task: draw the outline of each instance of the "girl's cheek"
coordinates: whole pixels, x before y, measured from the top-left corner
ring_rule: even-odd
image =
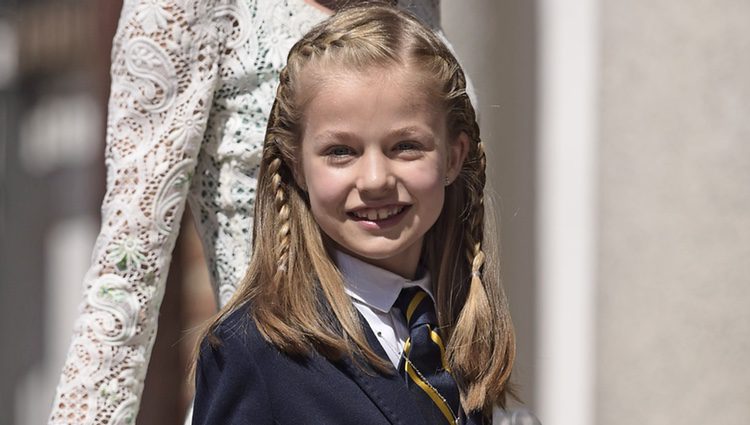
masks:
[[[411,186],[417,188],[432,189],[436,187],[442,187],[444,183],[442,168],[435,162],[429,164],[425,164],[408,170],[408,178],[407,182],[411,181]]]
[[[332,210],[344,208],[346,201],[346,197],[348,192],[345,180],[341,173],[321,172],[317,172],[308,183],[308,195],[310,199],[312,208],[319,213]]]

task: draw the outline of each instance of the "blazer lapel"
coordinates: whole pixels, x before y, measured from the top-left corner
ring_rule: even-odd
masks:
[[[387,375],[373,371],[366,372],[350,359],[344,359],[342,363],[348,374],[352,378],[392,424],[427,425],[402,378],[394,369],[392,373]],[[368,342],[375,352],[386,361],[390,362],[382,346],[364,319],[360,316]]]

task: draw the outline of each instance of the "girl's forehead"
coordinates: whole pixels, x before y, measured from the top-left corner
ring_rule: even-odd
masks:
[[[314,98],[322,94],[327,94],[349,90],[353,87],[376,87],[391,86],[399,89],[414,102],[427,102],[432,105],[437,106],[443,104],[439,101],[438,88],[435,79],[423,70],[414,66],[399,64],[377,65],[361,69],[331,64],[319,65],[309,65],[303,72],[299,95],[303,106],[310,103]]]
[[[443,132],[446,124],[445,110],[439,106],[442,102],[435,102],[423,87],[424,83],[402,69],[392,68],[363,72],[357,71],[342,72],[338,70],[330,74],[313,89],[306,105],[302,110],[301,130],[304,135],[303,140],[311,137],[317,140],[321,135],[336,132],[358,134],[363,137],[382,137],[378,131],[387,132],[403,127],[421,128],[423,133]]]
[[[407,131],[442,139],[446,129],[446,113],[442,102],[435,102],[432,96],[426,88],[425,78],[407,69],[396,67],[363,71],[333,70],[308,88],[308,99],[302,110],[301,130],[303,135],[302,140],[329,140],[331,134],[344,134],[351,138],[378,139],[386,139]]]

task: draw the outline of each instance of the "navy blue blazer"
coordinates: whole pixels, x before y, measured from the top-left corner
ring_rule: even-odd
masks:
[[[258,425],[341,424],[384,425],[388,424],[429,425],[420,412],[403,380],[394,369],[392,374],[365,372],[350,359],[331,362],[317,352],[304,359],[293,358],[281,352],[262,337],[250,315],[247,306],[232,313],[218,326],[216,334],[222,342],[218,347],[211,347],[205,340],[202,345],[196,373],[196,395],[194,404],[193,425],[234,425],[247,424]],[[378,354],[387,361],[387,355],[369,327],[364,323],[369,343]],[[483,425],[481,414],[466,416],[462,412],[460,424]]]

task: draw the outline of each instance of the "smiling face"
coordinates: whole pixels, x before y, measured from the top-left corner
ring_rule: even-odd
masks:
[[[396,66],[364,73],[355,71],[327,73],[323,83],[317,83],[310,89],[312,96],[305,106],[302,126],[301,165],[297,178],[301,186],[307,191],[313,216],[325,234],[336,243],[338,248],[365,261],[408,278],[413,278],[421,252],[423,237],[440,215],[444,201],[446,180],[453,182],[467,153],[468,139],[463,134],[455,140],[448,140],[445,112],[438,101],[427,94],[423,74]]]

